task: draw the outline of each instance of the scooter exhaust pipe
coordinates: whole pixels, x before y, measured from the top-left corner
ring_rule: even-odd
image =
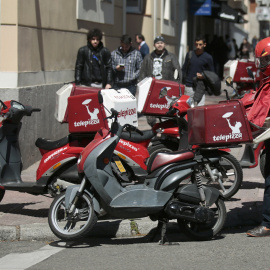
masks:
[[[200,223],[204,223],[213,219],[215,214],[212,210],[198,205],[195,205],[184,203],[177,201],[170,201],[165,208],[165,212],[171,220],[172,219],[182,219],[194,222]]]

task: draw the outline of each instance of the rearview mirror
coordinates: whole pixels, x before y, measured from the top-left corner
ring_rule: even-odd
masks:
[[[162,98],[166,96],[168,91],[167,87],[163,87],[160,91],[159,98]]]

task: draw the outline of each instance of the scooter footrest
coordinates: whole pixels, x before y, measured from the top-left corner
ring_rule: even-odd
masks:
[[[6,190],[11,190],[20,192],[24,192],[29,193],[34,195],[38,195],[47,193],[46,190],[46,185],[37,185],[36,183],[30,182],[25,182],[21,183],[7,183],[3,185]]]

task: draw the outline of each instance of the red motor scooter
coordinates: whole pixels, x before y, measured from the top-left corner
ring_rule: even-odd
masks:
[[[113,157],[113,152],[120,139],[121,132],[125,129],[135,128],[128,124],[121,126],[117,121],[118,112],[112,109],[112,116],[115,120],[110,131],[102,128],[84,150],[78,162],[78,170],[82,179],[81,184],[70,187],[63,193],[56,197],[51,205],[48,217],[49,225],[53,233],[62,240],[71,241],[88,236],[101,214],[101,209],[112,218],[139,218],[149,216],[151,220],[158,220],[162,226],[161,239],[160,243],[165,244],[165,235],[167,223],[172,219],[177,219],[182,231],[199,240],[205,240],[213,238],[223,227],[226,217],[225,204],[219,191],[212,187],[203,186],[200,176],[197,172],[199,168],[217,162],[218,158],[200,154],[199,150],[195,152],[189,150],[185,150],[173,153],[159,153],[148,165],[148,174],[145,178],[143,183],[139,185],[122,186],[117,180],[112,172],[110,162]],[[184,184],[183,180],[191,175],[195,174],[196,184]]]
[[[34,195],[47,194],[55,195],[70,185],[78,183],[78,175],[70,174],[69,171],[73,164],[76,164],[79,154],[84,149],[80,147],[75,147],[68,144],[70,138],[66,137],[57,141],[52,141],[41,139],[36,140],[36,145],[40,150],[42,157],[37,172],[37,182],[23,182],[21,178],[22,162],[18,139],[20,130],[22,125],[21,121],[24,116],[31,116],[32,113],[40,111],[41,110],[30,106],[26,106],[14,100],[3,102],[0,99],[0,114],[3,118],[0,124],[0,202],[4,196],[6,190],[12,190],[22,192],[26,192]]]

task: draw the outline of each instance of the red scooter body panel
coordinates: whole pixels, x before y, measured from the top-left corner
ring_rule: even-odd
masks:
[[[229,101],[223,101],[216,105],[212,105],[204,106],[193,108],[188,110],[188,136],[189,144],[210,145],[223,145],[245,143],[254,141],[253,139],[250,127],[245,111],[243,104],[241,100],[233,100]]]
[[[121,139],[117,145],[115,149],[115,151],[119,152],[120,155],[118,156],[125,160],[129,158],[132,158],[133,162],[137,163],[142,169],[146,170],[147,168],[146,164],[145,163],[147,158],[149,158],[149,153],[146,147],[138,143],[131,142]]]
[[[49,170],[59,163],[61,163],[67,159],[71,157],[75,157],[78,159],[80,155],[84,148],[80,147],[70,147],[68,144],[64,146],[63,147],[52,150],[43,155],[36,173],[36,177],[37,181]],[[58,165],[55,169],[55,172],[58,168],[59,170]]]
[[[96,134],[93,140],[85,147],[81,153],[81,160],[79,164],[78,165],[78,172],[81,173],[83,172],[83,167],[86,159],[91,151],[100,144],[111,137],[111,135],[107,133],[110,132],[106,129],[102,127]]]

